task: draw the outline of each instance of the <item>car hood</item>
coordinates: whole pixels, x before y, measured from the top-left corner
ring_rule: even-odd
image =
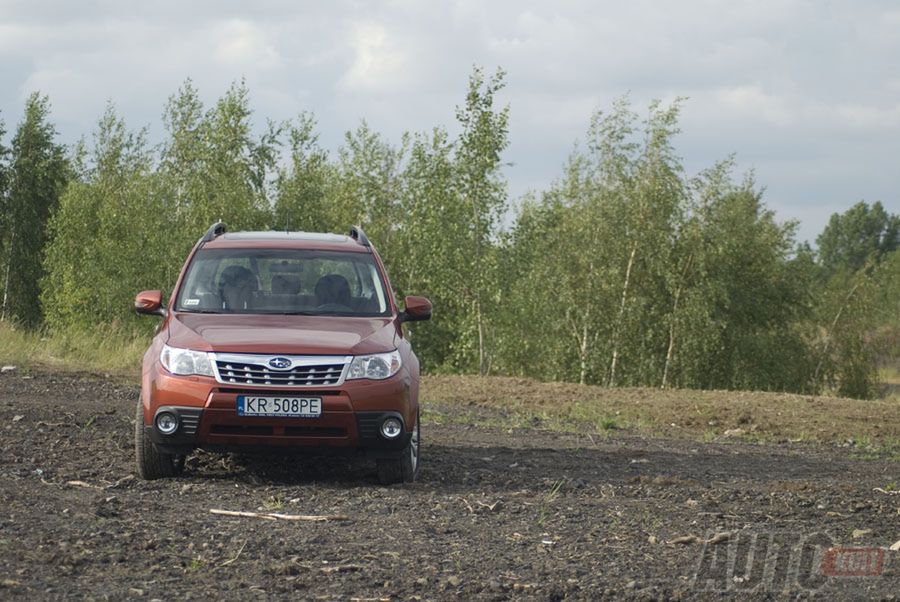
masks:
[[[324,316],[313,316],[198,314],[176,312],[170,318],[168,344],[175,347],[224,352],[299,355],[342,355],[387,352],[397,348],[397,330],[391,317],[375,318]]]

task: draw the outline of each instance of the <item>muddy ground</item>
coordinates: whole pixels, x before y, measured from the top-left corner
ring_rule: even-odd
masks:
[[[885,549],[900,538],[900,495],[890,494],[900,483],[900,463],[889,459],[857,460],[846,449],[830,446],[711,443],[644,438],[616,430],[608,436],[423,423],[423,468],[420,483],[385,488],[377,484],[373,465],[362,459],[305,460],[196,454],[189,459],[185,475],[177,480],[142,482],[133,477],[132,420],[138,388],[94,376],[17,372],[0,376],[0,599],[204,599],[227,600],[310,599],[438,600],[449,599],[678,599],[741,598],[896,599],[900,594],[900,553]],[[216,516],[209,509],[347,515],[350,521],[317,523]],[[876,576],[851,576],[847,573],[881,573]]]

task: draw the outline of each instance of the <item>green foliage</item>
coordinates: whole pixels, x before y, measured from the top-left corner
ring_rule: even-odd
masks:
[[[839,270],[858,271],[870,260],[878,261],[886,254],[900,248],[900,215],[887,213],[880,202],[876,202],[870,207],[866,202],[859,202],[842,214],[833,214],[826,228],[817,239],[821,263],[826,273],[830,275]]]
[[[254,128],[247,87],[238,82],[207,108],[189,80],[169,100],[164,110],[165,141],[154,148],[108,107],[90,143],[77,144],[71,156],[71,179],[55,207],[67,170],[47,117],[47,100],[33,95],[7,161],[0,146],[0,258],[10,270],[10,315],[36,326],[41,315],[25,315],[21,299],[37,309],[36,290],[22,285],[39,279],[46,324],[56,338],[106,325],[116,332],[150,332],[155,322],[133,315],[132,296],[141,289],[171,290],[187,252],[211,223],[222,219],[231,230],[275,229],[344,232],[354,223],[363,226],[386,262],[398,300],[409,293],[430,296],[435,308],[434,321],[405,326],[426,371],[508,374],[594,384],[840,393],[862,397],[874,395],[876,364],[900,350],[900,258],[897,217],[864,202],[833,218],[819,240],[819,254],[795,241],[795,224],[778,224],[751,175],[737,181],[730,157],[690,178],[675,150],[681,101],[651,103],[642,117],[625,97],[591,117],[586,143],[572,152],[558,179],[546,190],[528,194],[510,217],[502,156],[508,145],[509,108],[496,106],[506,75],[500,70],[490,77],[475,68],[456,114],[460,134],[454,137],[442,128],[402,136],[397,146],[362,122],[331,155],[319,146],[314,116],[304,113],[287,123]],[[19,236],[43,235],[42,219],[51,214],[47,246],[39,236],[22,263],[13,244]],[[43,212],[33,221],[25,210]]]
[[[363,121],[354,132],[346,132],[343,146],[339,149],[336,164],[327,187],[328,208],[325,223],[330,231],[346,232],[351,224],[362,225],[372,240],[377,240],[388,255],[393,243],[392,239],[396,224],[401,221],[399,213],[400,175],[405,148],[394,149],[381,135],[374,131]]]
[[[877,394],[877,369],[879,361],[897,357],[900,347],[900,251],[900,216],[888,214],[877,201],[871,207],[861,201],[842,214],[833,214],[826,228],[818,238],[820,263],[818,288],[819,302],[816,306],[815,323],[815,343],[817,358],[814,380],[814,388],[828,387],[843,395],[864,398]]]
[[[152,154],[147,145],[145,132],[131,133],[110,105],[97,126],[91,151],[82,149],[76,162],[83,166],[79,178],[70,183],[50,224],[52,240],[47,249],[45,263],[47,274],[42,284],[42,302],[47,309],[46,324],[59,331],[75,328],[87,328],[99,323],[120,324],[128,321],[134,327],[151,328],[150,324],[137,320],[130,310],[136,291],[172,283],[179,260],[171,253],[172,240],[155,234],[171,231],[172,223],[159,175],[154,173]]]
[[[456,346],[454,364],[465,370],[474,363],[479,374],[486,374],[490,367],[490,324],[499,296],[496,248],[494,242],[500,220],[506,209],[506,185],[501,173],[502,153],[508,145],[508,106],[495,111],[494,98],[505,86],[505,73],[500,69],[486,81],[481,70],[476,68],[470,78],[465,104],[457,108],[456,116],[462,130],[456,149],[454,163],[456,191],[465,210],[461,227],[469,235],[459,242],[468,256],[465,262],[454,267],[462,279],[456,292],[471,309],[461,314],[462,320],[459,326],[465,341],[474,341],[471,351],[464,345]]]
[[[822,298],[817,310],[818,359],[815,375],[816,388],[824,386],[834,389],[843,396],[865,398],[873,395],[876,379],[875,349],[869,344],[870,330],[875,326],[874,301],[877,289],[877,274],[869,267],[854,273],[842,272],[831,278],[821,291]]]
[[[308,114],[301,114],[296,123],[287,125],[290,153],[290,163],[279,170],[276,185],[276,194],[273,219],[274,229],[288,231],[328,231],[334,221],[331,217],[326,199],[327,186],[332,176],[327,154],[318,145],[318,136],[315,131],[315,118]],[[345,228],[347,224],[334,224]]]
[[[8,192],[4,203],[3,254],[1,265],[4,273],[1,319],[10,319],[29,327],[35,327],[42,322],[42,312],[39,300],[39,281],[43,277],[42,254],[47,238],[46,224],[57,203],[68,177],[68,167],[63,147],[55,143],[57,132],[49,120],[50,105],[48,99],[36,93],[27,98],[24,118],[18,127],[12,142]]]
[[[392,273],[394,287],[401,294],[420,294],[429,296],[436,309],[436,318],[427,324],[410,326],[422,364],[433,369],[453,370],[462,368],[455,359],[465,355],[461,350],[471,348],[460,332],[470,306],[460,294],[465,285],[465,268],[468,261],[467,240],[469,215],[457,190],[455,165],[453,157],[454,144],[443,129],[435,129],[430,135],[422,134],[415,136],[411,143],[409,157],[403,172],[400,207],[403,218],[397,226],[396,245],[391,255],[384,255]]]
[[[513,231],[504,272],[509,278],[504,306],[514,316],[503,324],[510,330],[503,338],[502,364],[507,371],[589,383],[677,386],[708,388],[807,389],[810,376],[807,345],[796,326],[804,318],[807,306],[806,279],[792,259],[793,225],[779,226],[764,207],[751,179],[734,185],[729,160],[688,181],[671,143],[677,132],[678,101],[667,107],[652,102],[646,119],[641,124],[626,100],[619,100],[609,114],[599,113],[593,118],[587,154],[576,150],[566,165],[563,177],[538,201],[525,202]]]
[[[169,199],[170,218],[178,230],[177,239],[181,244],[182,257],[198,233],[217,221],[225,221],[233,229],[253,230],[266,227],[270,223],[269,180],[275,171],[280,128],[272,123],[258,139],[253,136],[248,91],[243,83],[233,85],[212,107],[205,112],[196,90],[189,79],[169,101],[164,113],[164,120],[169,137],[163,148],[161,164],[158,170]]]
[[[9,205],[8,192],[10,172],[8,161],[9,155],[9,148],[3,144],[3,140],[6,134],[5,123],[0,117],[0,271],[0,290],[5,290],[6,272],[3,260],[7,257],[5,247],[7,240],[10,226],[9,219],[11,211]],[[0,297],[0,303],[2,303],[2,297]]]
[[[789,259],[793,248],[793,224],[779,225],[770,211],[764,209],[759,192],[754,191],[752,182],[747,182],[738,189],[728,192],[706,208],[704,243],[700,250],[705,279],[715,288],[704,295],[714,333],[707,333],[706,352],[694,366],[692,387],[715,388],[801,391],[806,389],[809,376],[803,359],[807,354],[804,342],[792,327],[805,317],[807,286],[803,274],[796,274]]]

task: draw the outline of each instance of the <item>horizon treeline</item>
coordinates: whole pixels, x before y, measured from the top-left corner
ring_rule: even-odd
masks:
[[[739,175],[730,156],[696,174],[687,174],[674,146],[682,100],[649,103],[639,114],[626,97],[591,115],[584,138],[562,164],[557,180],[512,205],[503,172],[510,108],[496,104],[506,74],[474,70],[455,114],[460,133],[452,137],[443,127],[403,136],[395,145],[362,121],[333,153],[319,145],[314,116],[307,113],[255,133],[247,86],[237,82],[211,106],[204,106],[190,79],[169,99],[164,109],[165,141],[152,146],[145,130],[131,130],[110,103],[90,138],[67,149],[58,143],[47,97],[35,93],[27,99],[24,116],[7,146],[0,120],[0,275],[3,321],[62,335],[101,328],[132,336],[150,335],[156,322],[133,315],[133,295],[144,288],[171,291],[188,251],[211,224],[222,219],[230,230],[291,230],[347,232],[350,225],[361,224],[386,262],[398,300],[409,294],[429,295],[435,307],[432,323],[409,325],[418,355],[427,371],[511,375],[603,385],[769,390],[870,397],[877,394],[879,362],[896,361],[900,347],[900,221],[879,203],[860,202],[830,219],[814,250],[795,239],[796,224],[777,222],[752,174]]]

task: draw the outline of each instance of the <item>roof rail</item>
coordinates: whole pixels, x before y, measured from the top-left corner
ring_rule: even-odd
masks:
[[[369,240],[360,226],[351,226],[349,234],[351,238],[355,240],[360,244],[366,247],[372,247]]]
[[[226,232],[226,227],[224,223],[220,221],[210,226],[205,235],[201,238],[200,242],[205,243],[209,242],[213,240]]]

